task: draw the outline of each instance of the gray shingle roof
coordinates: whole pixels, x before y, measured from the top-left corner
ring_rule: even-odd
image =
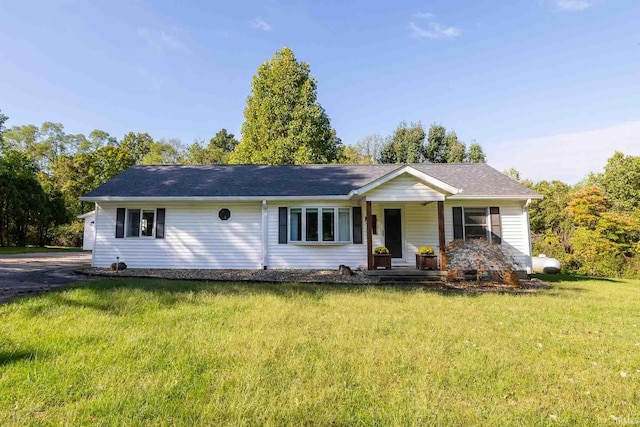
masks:
[[[284,166],[246,165],[212,165],[190,166],[165,165],[161,166],[134,166],[87,194],[82,198],[121,197],[190,197],[329,196],[344,195],[392,172],[404,165],[306,165]],[[536,197],[536,193],[485,164],[412,164],[414,168],[464,191],[459,195],[472,196],[509,196]]]

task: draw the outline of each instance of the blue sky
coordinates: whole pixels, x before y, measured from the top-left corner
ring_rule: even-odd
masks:
[[[440,123],[455,130],[464,141],[477,140],[486,150],[490,164],[501,170],[514,166],[528,178],[577,181],[590,170],[598,170],[615,149],[640,156],[640,2],[632,0],[416,1],[373,2],[367,1],[306,2],[268,1],[204,2],[51,0],[42,2],[20,1],[0,2],[0,109],[10,117],[9,125],[54,121],[64,123],[67,133],[86,133],[97,127],[119,137],[130,130],[148,132],[155,138],[178,138],[189,144],[196,138],[208,138],[224,127],[239,136],[251,80],[259,65],[284,45],[292,48],[298,59],[309,63],[318,83],[318,96],[343,142],[351,145],[367,134],[389,135],[401,120]]]

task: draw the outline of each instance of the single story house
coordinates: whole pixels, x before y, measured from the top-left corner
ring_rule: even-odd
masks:
[[[93,250],[95,238],[95,210],[88,212],[77,216],[77,218],[83,220],[84,222],[83,244],[82,249],[85,250]]]
[[[355,268],[373,268],[372,248],[385,245],[392,253],[392,266],[414,266],[416,249],[424,245],[432,245],[439,256],[441,270],[446,269],[444,246],[452,240],[485,237],[508,248],[527,272],[531,272],[531,250],[527,207],[531,200],[543,197],[486,164],[385,164],[381,165],[307,165],[285,166],[248,165],[157,166],[134,166],[81,198],[84,202],[95,202],[95,237],[92,266],[107,267],[118,259],[133,268],[208,269],[335,269],[342,264]]]

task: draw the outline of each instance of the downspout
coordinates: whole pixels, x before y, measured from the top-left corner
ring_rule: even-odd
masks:
[[[261,220],[261,225],[262,233],[261,231],[262,254],[262,269],[267,271],[268,265],[268,216],[267,201],[262,199]]]
[[[94,205],[95,212],[94,219],[94,239],[92,251],[91,266],[95,268],[95,256],[97,239],[98,221],[99,207],[97,203],[97,201]]]
[[[526,223],[526,228],[528,240],[528,251],[529,249],[528,258],[528,264],[526,267],[527,275],[532,275],[532,246],[531,239],[530,224],[529,217],[528,208],[531,203],[531,199],[528,199],[524,205],[523,208],[524,219]]]

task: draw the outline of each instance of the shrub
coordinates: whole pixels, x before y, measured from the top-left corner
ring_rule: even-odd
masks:
[[[456,271],[447,277],[450,278],[463,276],[463,272],[475,272],[478,283],[485,272],[491,272],[493,276],[502,282],[514,286],[519,286],[519,281],[514,271],[519,265],[513,256],[505,251],[502,245],[494,244],[485,239],[471,239],[466,241],[460,240],[456,240],[450,243],[446,249],[449,270]]]
[[[417,253],[421,255],[433,255],[435,252],[434,248],[431,246],[422,246],[418,249]]]
[[[384,246],[379,246],[375,248],[374,247],[373,253],[376,254],[388,254],[390,253],[388,249]]]
[[[51,243],[55,246],[72,247],[79,247],[82,245],[84,230],[84,223],[81,221],[75,221],[69,224],[66,224],[55,227],[52,233]]]

